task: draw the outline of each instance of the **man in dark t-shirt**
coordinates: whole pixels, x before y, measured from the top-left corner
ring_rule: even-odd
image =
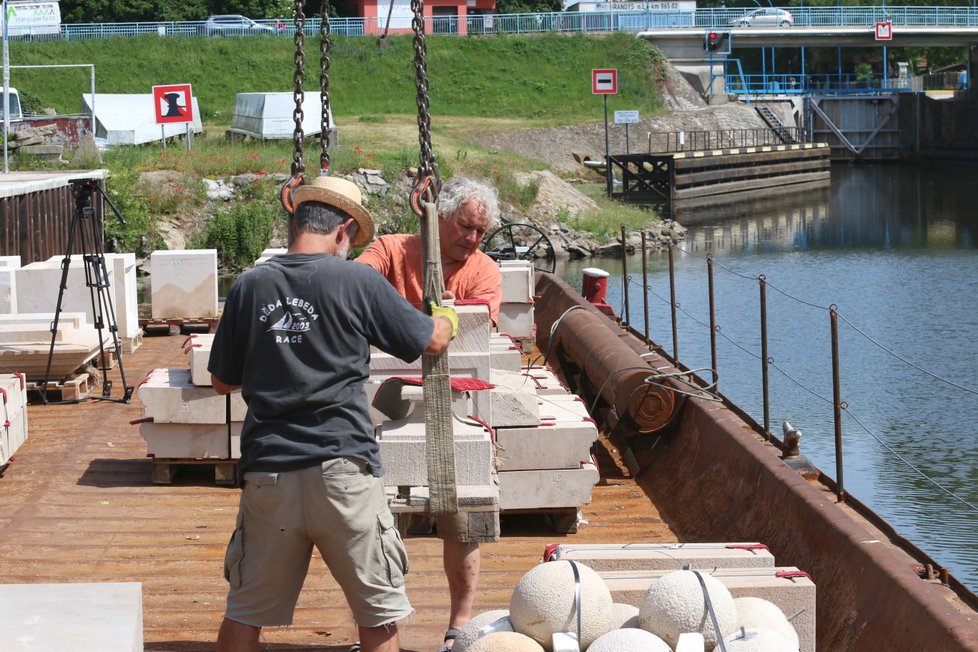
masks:
[[[312,546],[317,548],[343,590],[356,619],[363,652],[394,652],[400,649],[396,622],[412,612],[404,590],[406,553],[387,503],[381,479],[383,471],[362,384],[367,378],[370,345],[408,361],[445,351],[458,323],[451,309],[435,307],[430,318],[400,297],[378,272],[345,259],[351,246],[362,246],[373,237],[373,223],[355,184],[340,178],[321,177],[295,190],[289,251],[243,273],[230,289],[208,366],[215,389],[222,395],[240,387],[248,408],[241,436],[241,456],[237,470],[244,483],[237,522],[225,557],[225,576],[230,585],[225,616],[218,638],[218,652],[257,650],[261,627],[291,625],[294,608],[307,572]]]

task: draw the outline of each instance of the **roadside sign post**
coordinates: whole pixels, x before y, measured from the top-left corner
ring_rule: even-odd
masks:
[[[607,196],[611,197],[613,190],[613,179],[611,167],[608,122],[608,95],[617,93],[618,82],[617,75],[617,69],[592,69],[592,93],[604,95],[605,150]]]
[[[629,137],[629,124],[637,124],[640,120],[639,111],[637,110],[614,111],[614,122],[617,124],[625,124],[626,146],[626,155],[630,154]]]
[[[191,149],[190,140],[191,123],[194,121],[192,95],[192,89],[190,84],[173,84],[169,85],[157,85],[152,87],[152,92],[156,121],[161,127],[161,136],[164,150],[166,147],[165,124],[186,123],[186,139],[187,149]]]

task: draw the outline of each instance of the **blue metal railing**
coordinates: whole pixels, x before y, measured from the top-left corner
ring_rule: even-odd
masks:
[[[590,12],[558,12],[548,13],[467,15],[464,30],[469,34],[511,34],[553,32],[599,32],[681,28],[728,28],[752,8],[684,10],[682,11]],[[889,21],[895,26],[978,27],[978,9],[973,6],[907,7],[893,6],[838,6],[834,7],[780,7],[792,13],[794,27],[866,27],[881,21]],[[171,37],[193,37],[203,35],[203,20],[158,22],[83,24],[62,24],[58,33],[29,33],[12,37],[34,40],[61,39],[71,40],[152,35]],[[333,34],[348,36],[376,35],[384,32],[386,18],[333,18],[330,23]],[[460,34],[460,21],[456,16],[439,16],[425,19],[427,33]],[[291,37],[295,30],[291,19],[283,18],[256,21],[275,28],[277,35]],[[391,33],[410,31],[410,19],[403,18],[392,21]],[[319,18],[308,18],[305,25],[306,31],[311,33],[319,30]]]
[[[908,92],[912,90],[911,78],[887,77],[880,75],[830,74],[749,74],[729,73],[724,76],[725,92],[740,95],[754,96],[771,95],[809,95],[814,94],[841,95]]]

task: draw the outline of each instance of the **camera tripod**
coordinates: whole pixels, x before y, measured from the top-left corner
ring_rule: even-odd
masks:
[[[110,291],[111,285],[103,251],[104,230],[99,216],[93,206],[93,198],[96,194],[105,200],[121,224],[126,224],[125,219],[102,188],[98,179],[71,179],[70,183],[75,205],[69,229],[65,255],[61,264],[62,271],[57,302],[51,329],[51,340],[44,380],[40,394],[43,404],[50,404],[47,398],[48,386],[58,332],[58,328],[72,257],[72,253],[77,237],[84,266],[86,285],[89,289],[93,318],[98,337],[99,355],[99,365],[102,376],[102,394],[99,400],[108,400],[125,403],[130,403],[134,387],[127,385],[115,312]],[[104,333],[106,329],[111,336],[123,389],[123,397],[111,399],[112,382],[108,377],[109,362],[107,357]],[[75,403],[82,399],[74,399],[58,403]]]

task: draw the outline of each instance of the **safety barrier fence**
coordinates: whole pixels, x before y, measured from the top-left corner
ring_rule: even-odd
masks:
[[[436,34],[520,34],[525,33],[634,31],[669,28],[731,28],[744,19],[751,8],[663,11],[548,12],[520,14],[469,14],[463,22],[456,16],[435,16],[426,19],[426,32]],[[838,6],[834,7],[785,7],[791,14],[792,27],[872,27],[878,22],[889,21],[894,26],[908,26],[957,28],[978,26],[978,9],[974,6],[905,7],[895,6]],[[157,22],[64,24],[56,32],[48,28],[26,29],[10,37],[16,39],[40,40],[59,39],[72,40],[153,35],[163,37],[197,37],[206,35],[204,21],[161,21]],[[331,18],[330,27],[332,34],[347,36],[378,35],[388,30],[392,33],[410,32],[410,19],[406,17],[393,18],[388,26],[386,18],[356,18]],[[273,28],[275,37],[292,37],[296,25],[289,17],[256,21]],[[319,30],[319,17],[306,18],[304,29],[309,32]]]

